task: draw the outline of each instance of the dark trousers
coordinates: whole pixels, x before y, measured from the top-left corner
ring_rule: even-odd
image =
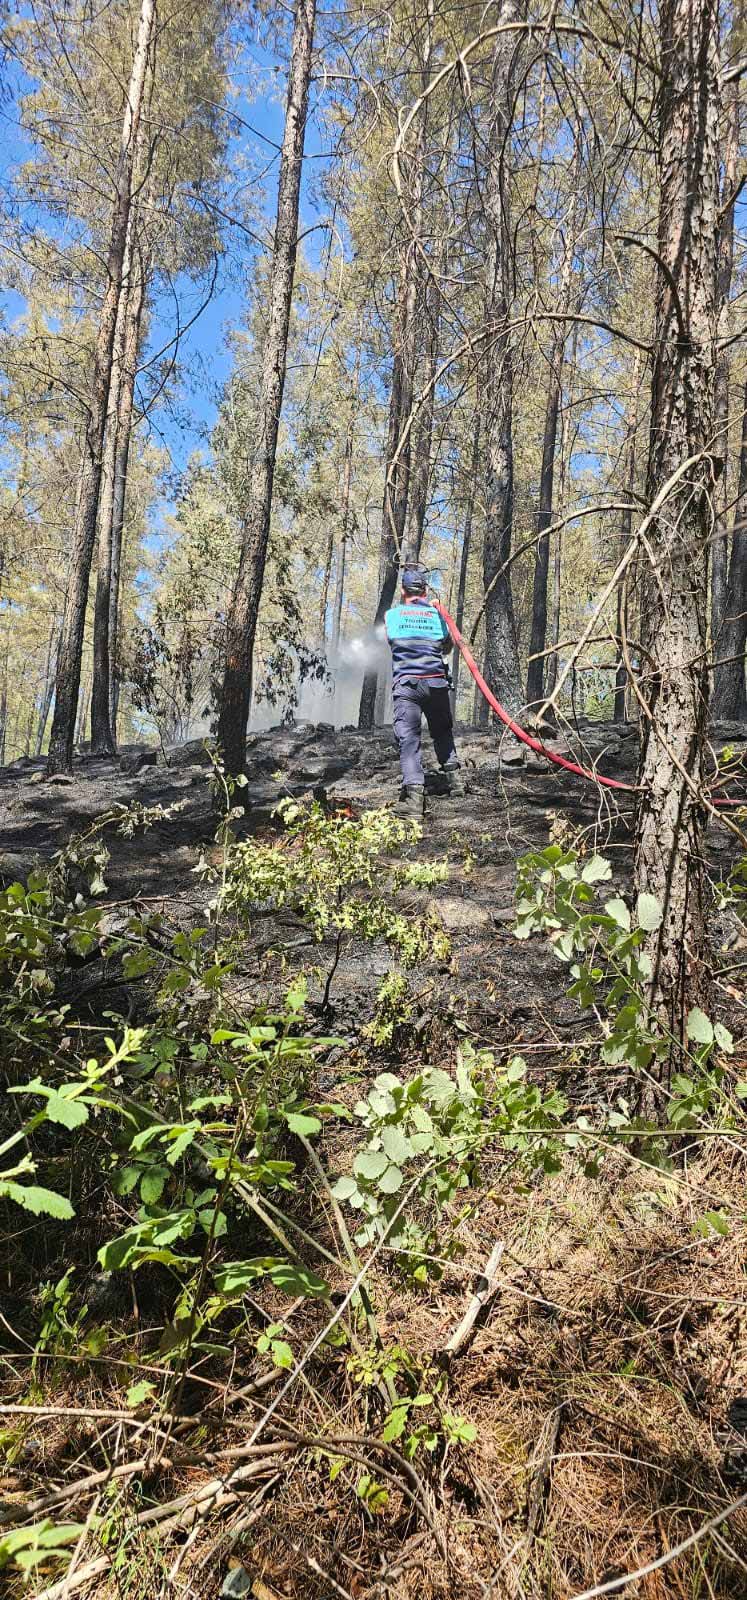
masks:
[[[439,764],[442,768],[455,768],[459,766],[455,745],[449,690],[445,683],[435,684],[416,679],[396,679],[393,688],[393,726],[399,749],[403,785],[411,786],[424,785],[421,739],[422,716],[425,716]]]

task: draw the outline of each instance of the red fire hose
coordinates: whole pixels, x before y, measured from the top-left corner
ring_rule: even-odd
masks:
[[[480,671],[469,647],[449,612],[435,599],[433,604],[447,625],[451,637],[480,691],[500,721],[522,742],[536,753],[565,770],[604,787],[635,794],[635,785],[607,777],[567,759],[547,747],[518,725],[492,693]],[[710,802],[717,807],[744,806],[746,802],[721,796]]]

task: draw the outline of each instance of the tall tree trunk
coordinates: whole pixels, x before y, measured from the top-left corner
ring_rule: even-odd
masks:
[[[561,402],[567,323],[556,323],[551,344],[536,529],[535,565],[533,579],[532,614],[526,696],[528,705],[541,703],[544,696],[546,662],[548,586],[550,547],[548,530],[553,520],[554,469],[559,408]],[[573,178],[575,189],[572,197],[568,236],[564,239],[559,290],[559,307],[564,316],[570,312],[573,271],[579,228],[579,197],[581,186],[581,137],[578,138]]]
[[[349,528],[353,449],[355,425],[354,415],[352,411],[347,425],[343,473],[340,537],[337,554],[336,581],[333,611],[331,644],[334,657],[339,649],[344,591],[347,543]],[[358,388],[359,353],[356,362],[356,396]]]
[[[728,569],[727,537],[728,489],[729,386],[731,365],[728,347],[719,350],[716,361],[714,407],[714,453],[723,463],[715,488],[715,515],[712,539],[711,568],[711,627],[714,697],[718,702],[720,640],[725,611]],[[725,337],[728,331],[734,256],[734,195],[739,157],[739,85],[736,81],[728,86],[726,112],[726,137],[721,198],[721,214],[718,243],[717,289],[718,296],[718,337]]]
[[[83,678],[82,692],[79,697],[75,735],[75,744],[79,746],[84,739],[87,724],[90,701],[90,681],[87,676]]]
[[[278,189],[277,212],[269,291],[268,323],[262,358],[262,375],[246,511],[242,520],[242,545],[238,571],[226,622],[226,661],[220,704],[218,735],[228,770],[235,775],[243,771],[246,758],[246,736],[252,688],[252,659],[269,539],[276,451],[286,369],[288,336],[297,253],[299,202],[315,22],[315,0],[298,0],[291,49],[288,93]]]
[[[326,645],[327,631],[327,619],[329,603],[329,597],[334,551],[334,525],[330,522],[323,570],[320,600],[319,629],[321,646]]]
[[[561,395],[564,348],[564,335],[562,331],[554,336],[551,345],[549,382],[547,392],[536,531],[537,536],[533,582],[532,615],[526,696],[528,705],[539,704],[543,698],[545,672],[547,624],[549,559],[550,550],[548,530],[552,523],[554,471],[558,416]]]
[[[109,398],[115,328],[122,283],[135,165],[143,134],[142,110],[145,80],[154,27],[157,0],[141,0],[138,34],[129,81],[115,181],[115,193],[107,262],[107,280],[97,333],[71,553],[69,584],[58,652],[55,705],[48,762],[49,773],[71,771],[72,765],[76,710],[80,680],[88,592],[98,510],[105,428]]]
[[[122,382],[120,390],[113,478],[111,549],[109,580],[109,658],[110,726],[116,747],[120,680],[118,656],[121,567],[128,469],[133,427],[134,400],[150,258],[138,250],[132,298],[128,300]]]
[[[417,310],[420,275],[419,247],[422,225],[427,101],[419,116],[416,146],[408,176],[409,215],[413,235],[403,245],[400,269],[400,281],[394,331],[393,367],[390,395],[379,569],[379,593],[373,624],[375,630],[382,627],[385,615],[394,598],[405,533],[410,477],[412,429],[407,426],[412,412],[417,341]],[[359,711],[359,729],[373,728],[377,704],[378,668],[370,667],[364,674]],[[421,62],[421,80],[424,88],[427,84],[432,44],[433,0],[429,0],[426,31]]]
[[[708,1002],[702,959],[704,940],[703,810],[700,803],[708,711],[707,610],[707,559],[711,527],[713,415],[717,292],[719,78],[718,73],[718,0],[663,0],[660,12],[661,61],[660,100],[660,187],[658,251],[664,269],[658,273],[648,485],[649,504],[691,456],[702,457],[671,489],[649,532],[650,560],[643,565],[641,693],[652,715],[643,719],[639,775],[641,795],[636,822],[635,888],[655,895],[662,909],[661,928],[647,936],[646,949],[653,967],[648,991],[652,1010],[670,1044],[665,1059],[652,1063],[639,1095],[644,1114],[661,1116],[672,1066],[679,1057],[688,1011],[696,1000]]]
[[[116,751],[110,715],[111,683],[110,625],[114,489],[118,442],[118,421],[124,375],[125,351],[129,305],[136,292],[134,269],[134,232],[137,222],[137,206],[133,206],[130,213],[121,288],[117,311],[106,422],[98,518],[98,553],[93,635],[93,680],[91,710],[91,744],[93,754],[110,755]]]
[[[553,602],[551,626],[552,651],[549,657],[546,678],[546,692],[549,697],[554,691],[558,674],[558,661],[561,631],[563,553],[564,541],[564,530],[561,519],[566,515],[567,501],[567,489],[570,473],[572,449],[571,436],[572,407],[574,398],[579,330],[579,322],[574,322],[571,338],[571,352],[567,367],[567,400],[562,410],[559,473],[558,514],[561,521],[555,537],[553,577]]]
[[[636,350],[633,369],[633,393],[632,408],[626,431],[625,466],[624,482],[627,505],[621,516],[620,538],[621,554],[629,547],[632,534],[633,497],[635,488],[636,444],[639,405],[641,360],[640,351]],[[623,630],[627,635],[628,623],[626,607],[627,584],[620,583],[617,593],[617,619],[616,636],[618,657],[616,669],[613,719],[617,724],[626,721],[625,701],[627,686],[627,672],[623,655]]]
[[[479,466],[480,422],[479,413],[475,420],[471,464],[467,493],[460,559],[455,621],[461,633],[463,627],[467,579],[472,535],[472,530]],[[457,649],[454,653],[452,672],[453,687],[452,696],[453,713],[456,717],[457,710],[461,657],[460,653]]]
[[[54,681],[53,660],[54,642],[57,629],[57,619],[53,618],[50,631],[47,648],[43,689],[37,731],[35,753],[37,757],[41,755],[48,717],[51,706],[54,689]]]
[[[411,476],[408,524],[408,554],[415,564],[420,562],[429,501],[432,472],[431,460],[435,406],[436,373],[438,369],[440,338],[441,295],[440,280],[444,267],[444,253],[441,249],[426,295],[428,322],[426,354],[423,371],[425,394],[417,423]]]
[[[8,723],[8,671],[9,665],[10,631],[7,625],[8,619],[7,608],[3,618],[5,623],[4,632],[4,646],[2,658],[2,667],[0,671],[0,767],[5,764],[8,745],[7,735]]]
[[[513,510],[513,357],[510,328],[510,281],[509,252],[511,235],[507,162],[509,149],[508,130],[511,104],[510,75],[515,46],[512,34],[499,35],[493,51],[492,87],[485,187],[485,319],[494,336],[484,343],[480,375],[485,469],[485,532],[483,552],[483,576],[485,595],[485,676],[494,694],[514,714],[522,707],[522,692],[510,572],[504,570],[511,550]],[[504,0],[498,20],[504,23],[516,20],[521,13],[517,0]]]
[[[747,720],[747,692],[745,686],[745,651],[747,647],[747,382],[742,395],[742,420],[738,491],[732,537],[724,618],[717,646],[720,663],[717,674],[713,708],[715,715],[724,720]]]

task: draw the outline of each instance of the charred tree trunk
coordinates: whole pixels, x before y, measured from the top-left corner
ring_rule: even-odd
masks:
[[[723,719],[747,721],[747,692],[745,686],[745,651],[747,647],[747,383],[742,398],[742,422],[738,490],[729,562],[725,614],[717,647],[720,660],[717,673],[713,708],[716,716]]]
[[[416,145],[408,178],[412,235],[403,246],[394,341],[392,380],[390,395],[379,571],[379,593],[373,624],[374,629],[380,629],[394,598],[405,533],[410,477],[411,445],[412,430],[409,426],[413,404],[417,338],[416,316],[420,278],[419,246],[422,223],[427,102],[419,118]],[[359,710],[359,728],[369,731],[374,725],[377,704],[378,672],[375,667],[365,670]],[[433,7],[430,3],[421,67],[421,77],[424,87],[427,82],[431,54]]]
[[[633,409],[627,425],[625,472],[625,488],[627,507],[622,513],[620,533],[621,555],[628,548],[632,534],[632,509],[635,486],[636,440],[638,421],[640,371],[640,353],[636,352],[633,373]],[[615,682],[613,719],[617,724],[626,721],[625,701],[627,686],[627,673],[623,653],[623,629],[627,636],[628,622],[626,611],[627,586],[621,583],[617,592],[617,621],[616,634],[618,655]]]
[[[478,416],[475,420],[471,465],[467,496],[460,560],[455,620],[460,633],[463,627],[468,569],[471,545],[475,501],[477,492],[477,481],[479,468],[480,424]],[[455,649],[452,670],[453,687],[452,698],[453,713],[456,717],[461,660],[460,652]]]
[[[726,347],[718,351],[716,363],[714,405],[714,454],[722,463],[715,489],[715,517],[712,539],[711,570],[711,629],[713,668],[713,690],[716,703],[719,697],[719,665],[721,633],[725,614],[728,571],[727,526],[728,504],[728,462],[730,350]],[[725,337],[728,331],[734,255],[734,195],[739,157],[739,86],[737,81],[728,86],[726,141],[722,185],[717,278],[719,337]]]
[[[91,704],[92,750],[101,755],[116,751],[116,719],[117,705],[116,666],[122,538],[135,386],[146,287],[147,267],[143,251],[136,238],[137,216],[133,213],[132,238],[135,246],[130,255],[115,336],[111,392],[104,451],[99,517],[97,584],[94,617],[94,679]]]
[[[76,710],[79,691],[87,601],[99,502],[105,428],[109,399],[117,311],[121,293],[135,165],[143,130],[142,113],[146,73],[154,31],[156,0],[141,0],[138,33],[127,94],[115,183],[115,195],[108,252],[106,288],[98,326],[72,543],[69,584],[57,658],[56,696],[48,763],[50,773],[71,771],[72,765]]]
[[[98,520],[98,554],[93,636],[93,680],[91,710],[91,738],[92,752],[99,755],[113,755],[115,750],[110,714],[111,693],[110,625],[114,484],[117,453],[118,416],[123,382],[128,304],[135,292],[133,269],[133,233],[136,223],[136,207],[130,213],[121,289],[117,312],[105,433]]]
[[[246,735],[252,688],[252,659],[269,539],[276,451],[286,369],[288,336],[297,252],[300,189],[313,48],[316,0],[298,0],[292,41],[288,93],[278,189],[277,212],[269,291],[268,324],[263,353],[262,377],[246,510],[243,520],[240,562],[226,622],[226,661],[221,694],[218,735],[228,770],[235,775],[243,772],[246,756]]]
[[[509,145],[508,134],[511,103],[510,82],[514,45],[511,34],[498,35],[493,57],[491,107],[485,187],[486,262],[485,283],[485,320],[493,338],[485,343],[480,376],[485,472],[485,534],[483,552],[483,576],[485,595],[485,676],[495,696],[514,714],[522,707],[522,692],[511,580],[506,567],[511,547],[513,512],[513,355],[510,331],[510,282],[509,251],[511,238],[507,164]],[[516,0],[506,0],[500,11],[500,22],[514,22],[521,13]]]
[[[649,531],[650,558],[643,569],[641,693],[650,713],[643,720],[639,772],[641,795],[636,822],[635,885],[659,899],[662,917],[660,929],[648,935],[646,949],[652,965],[648,1000],[669,1047],[663,1059],[652,1061],[640,1092],[640,1107],[648,1117],[661,1117],[671,1070],[681,1053],[689,1007],[708,998],[702,962],[704,935],[703,811],[701,801],[708,708],[707,615],[707,571],[713,496],[712,450],[717,292],[719,82],[718,77],[718,0],[707,0],[695,7],[687,0],[665,0],[661,8],[660,187],[656,313],[648,487],[649,504],[693,456],[697,460],[671,488]]]
[[[122,382],[119,400],[113,482],[111,548],[111,558],[109,574],[109,662],[110,726],[116,747],[120,678],[118,656],[121,568],[128,470],[132,436],[135,391],[148,272],[148,260],[139,254],[132,301],[128,305]]]

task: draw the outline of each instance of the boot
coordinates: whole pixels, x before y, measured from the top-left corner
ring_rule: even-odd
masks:
[[[409,817],[422,822],[425,808],[425,795],[424,784],[418,785],[404,785],[401,791],[400,798],[395,808],[398,814],[403,817]]]
[[[449,798],[463,798],[465,795],[465,786],[458,768],[442,768],[443,776],[446,782],[446,792]]]

